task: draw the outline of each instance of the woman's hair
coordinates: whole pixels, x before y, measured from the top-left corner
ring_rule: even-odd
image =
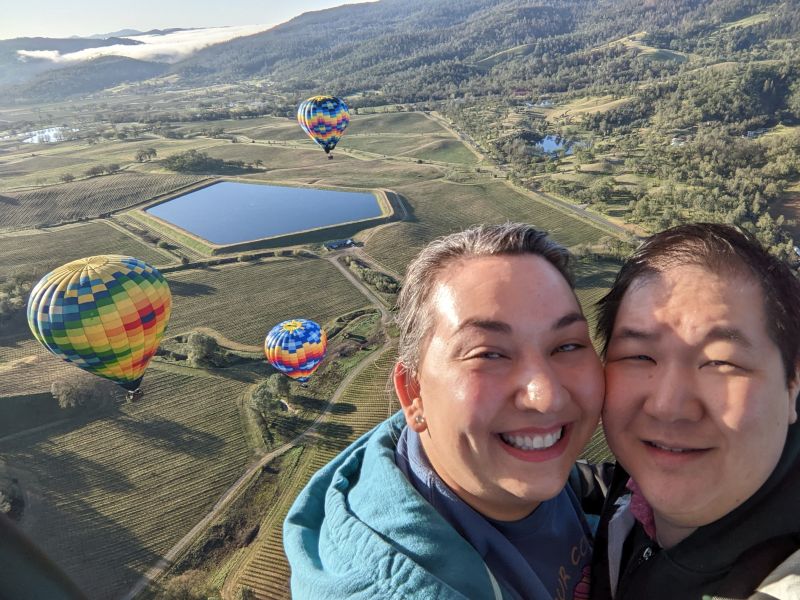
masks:
[[[572,288],[574,284],[570,268],[570,255],[566,249],[548,237],[547,233],[525,224],[507,223],[500,225],[480,225],[435,240],[425,247],[417,257],[408,267],[397,303],[395,320],[400,330],[399,347],[399,359],[411,374],[416,374],[423,342],[429,333],[432,325],[432,311],[429,305],[431,296],[440,273],[458,261],[475,257],[530,254],[543,257],[558,270]]]
[[[619,308],[628,289],[640,279],[645,279],[678,266],[691,265],[703,268],[717,275],[744,276],[760,285],[762,292],[769,336],[781,351],[787,382],[792,380],[796,373],[796,362],[800,356],[800,283],[787,264],[769,253],[753,235],[728,225],[707,223],[692,223],[671,228],[649,237],[624,264],[608,294],[598,302],[598,336],[603,342],[602,355],[606,354]]]

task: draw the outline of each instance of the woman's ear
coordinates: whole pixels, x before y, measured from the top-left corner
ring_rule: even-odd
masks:
[[[406,420],[408,426],[417,433],[421,433],[426,430],[427,426],[424,415],[423,403],[420,394],[420,388],[419,383],[416,379],[402,362],[397,362],[394,367],[393,376],[394,387]]]

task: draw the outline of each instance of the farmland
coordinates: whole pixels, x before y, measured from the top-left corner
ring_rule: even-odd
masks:
[[[18,272],[43,274],[55,267],[65,262],[86,256],[109,253],[135,256],[156,265],[172,262],[173,257],[125,233],[103,221],[95,221],[89,223],[72,225],[51,229],[4,234],[0,233],[0,273],[6,275]]]
[[[185,376],[156,370],[147,378],[143,402],[120,406],[117,412],[84,422],[72,422],[2,444],[0,450],[31,499],[26,530],[81,586],[99,598],[116,597],[132,584],[138,574],[197,521],[236,477],[251,454],[243,436],[236,401],[245,386],[223,378]]]
[[[4,192],[0,197],[0,207],[3,212],[2,229],[20,229],[43,225],[52,225],[116,211],[182,188],[198,181],[198,177],[175,175],[150,175],[139,173],[120,173],[64,184],[58,184],[21,192]]]
[[[183,271],[167,275],[174,298],[173,316],[170,326],[170,334],[183,333],[200,324],[218,331],[226,337],[241,343],[259,345],[271,326],[287,318],[302,316],[324,323],[337,316],[367,306],[369,301],[357,290],[328,262],[316,259],[295,258],[257,263],[236,264],[231,266],[213,267],[197,271]]]
[[[334,265],[336,259],[316,243],[273,252],[274,256],[239,256],[240,261],[222,265],[186,240],[138,219],[135,208],[153,199],[177,193],[216,174],[178,175],[163,171],[158,161],[131,163],[131,150],[142,145],[157,147],[159,158],[189,149],[201,149],[212,157],[251,165],[239,179],[302,186],[385,189],[402,197],[401,219],[357,232],[358,251],[379,270],[400,275],[420,248],[435,237],[475,224],[522,220],[548,230],[568,246],[595,246],[609,232],[536,194],[510,184],[456,134],[431,115],[410,111],[354,115],[350,130],[331,161],[305,138],[292,120],[278,117],[176,124],[184,139],[164,139],[151,134],[136,143],[102,139],[90,147],[72,142],[48,146],[29,156],[0,157],[3,182],[0,281],[18,274],[41,274],[70,259],[101,253],[129,253],[164,269],[175,301],[164,347],[180,354],[189,331],[202,330],[238,352],[232,366],[192,366],[179,358],[156,358],[144,380],[144,400],[130,404],[113,399],[95,411],[63,411],[48,395],[52,381],[92,382],[92,377],[53,357],[30,337],[21,312],[0,324],[0,418],[13,417],[0,428],[0,459],[22,488],[26,501],[20,524],[94,598],[121,597],[202,518],[254,460],[275,449],[283,453],[263,469],[206,532],[201,532],[149,594],[158,598],[160,586],[181,573],[182,565],[201,565],[203,577],[227,598],[248,587],[260,598],[288,598],[288,567],[281,549],[281,523],[293,499],[311,475],[349,443],[398,408],[387,384],[396,349],[376,309],[382,301],[357,289]],[[371,307],[373,311],[332,340],[329,359],[289,411],[275,416],[268,441],[248,405],[252,389],[272,371],[255,354],[270,326],[286,318],[304,316],[330,326],[342,315]],[[588,261],[578,266],[578,294],[587,311],[606,289],[616,264]],[[52,184],[58,173],[114,158],[125,167],[121,173]],[[242,514],[257,534],[252,541],[232,547],[219,541],[220,522],[239,528]],[[597,458],[606,452],[601,434],[586,452]],[[206,137],[210,128],[224,128],[225,138]],[[323,414],[313,433],[294,439]],[[41,168],[48,182],[35,184],[34,170]],[[353,369],[359,369],[345,387],[338,387]],[[339,400],[324,412],[335,392]]]

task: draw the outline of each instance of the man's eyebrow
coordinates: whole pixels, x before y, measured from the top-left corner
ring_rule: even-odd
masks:
[[[636,329],[628,327],[623,327],[618,331],[612,333],[612,338],[616,340],[635,340],[654,341],[658,339],[659,335],[655,332]]]
[[[752,348],[753,345],[740,329],[733,327],[727,327],[719,326],[711,329],[705,338],[705,342],[716,341],[731,341],[745,348]]]
[[[586,322],[585,316],[579,312],[576,311],[563,316],[556,321],[551,328],[551,329],[555,331],[569,326],[577,322]]]

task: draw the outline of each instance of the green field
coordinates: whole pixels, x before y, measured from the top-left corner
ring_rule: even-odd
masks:
[[[335,267],[326,261],[318,259],[294,258],[264,262],[247,263],[170,273],[166,276],[173,295],[173,314],[168,331],[169,335],[187,332],[198,326],[209,327],[218,331],[231,340],[250,345],[261,345],[268,330],[275,324],[286,319],[300,317],[309,318],[323,324],[337,316],[368,305],[369,301],[345,279]]]
[[[407,264],[419,251],[421,247],[436,237],[460,230],[474,224],[513,221],[527,222],[550,232],[556,240],[568,246],[583,242],[595,242],[605,234],[602,230],[581,221],[543,202],[521,194],[503,182],[495,180],[481,180],[469,185],[435,181],[429,181],[394,188],[407,198],[413,210],[413,221],[393,223],[381,229],[379,234],[368,237],[365,247],[367,253],[380,263],[399,273],[403,273]]]
[[[139,403],[120,405],[117,412],[86,422],[72,422],[0,444],[0,452],[30,497],[21,525],[76,582],[94,598],[118,597],[204,515],[221,493],[239,477],[251,453],[244,436],[236,401],[246,385],[222,378],[185,376],[151,369],[144,382],[145,397]]]

